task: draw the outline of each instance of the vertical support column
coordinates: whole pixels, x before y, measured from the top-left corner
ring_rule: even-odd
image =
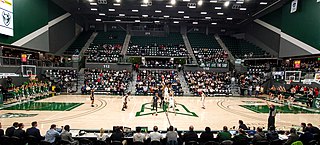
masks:
[[[109,31],[107,29],[107,24],[105,23],[103,25],[104,29],[104,33],[105,32]]]

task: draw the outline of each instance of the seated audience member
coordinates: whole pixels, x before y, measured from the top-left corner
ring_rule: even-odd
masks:
[[[133,142],[142,142],[143,143],[146,138],[145,134],[141,133],[141,128],[138,127],[136,131],[136,133],[134,133],[133,138]]]
[[[267,139],[269,142],[274,141],[279,139],[279,135],[278,134],[275,130],[275,127],[274,126],[270,126],[269,129],[268,133],[266,134],[267,138]]]
[[[70,126],[69,125],[65,125],[64,128],[64,130],[61,134],[61,140],[67,141],[72,145],[77,145],[80,143],[72,138],[72,134],[70,132]]]
[[[5,135],[10,137],[13,136],[14,130],[16,130],[16,128],[17,128],[19,123],[18,122],[14,122],[13,124],[14,125],[6,129]]]
[[[168,131],[166,135],[167,141],[167,145],[178,145],[178,139],[177,141],[178,134],[174,129],[174,127],[172,126],[170,126]]]
[[[301,126],[302,132],[306,132],[308,128],[307,129],[306,123],[301,123],[300,128]]]
[[[37,122],[35,121],[31,123],[32,127],[31,127],[26,130],[26,134],[27,136],[31,136],[36,137],[38,141],[42,140],[43,138],[40,134],[40,132],[38,128],[37,127]]]
[[[124,145],[128,144],[127,143],[126,139],[125,141],[124,139],[124,135],[120,128],[118,127],[117,127],[110,137],[112,143],[116,142],[120,142],[121,143]]]
[[[234,136],[233,139],[233,145],[247,145],[249,143],[249,139],[246,134],[246,133],[243,129],[239,129],[239,134]]]
[[[162,136],[158,131],[158,127],[156,126],[153,127],[153,132],[150,133],[149,136],[151,140],[151,142],[154,141],[159,141],[159,143],[162,138]]]
[[[219,141],[220,142],[222,142],[226,140],[231,140],[231,136],[232,136],[230,132],[228,130],[227,126],[224,126],[222,131],[218,133],[217,138]]]
[[[1,121],[0,124],[0,137],[3,136],[4,136],[4,130],[2,128]]]
[[[60,134],[56,129],[56,125],[54,124],[52,124],[49,130],[46,132],[45,137],[45,141],[50,142],[48,143],[53,143],[57,140],[55,139],[60,136]]]
[[[19,123],[18,125],[18,129],[14,130],[13,136],[17,137],[21,139],[25,138],[26,137],[26,133],[24,129],[23,131],[24,125],[23,123]]]
[[[249,130],[242,120],[239,120],[239,129],[248,130]]]
[[[186,144],[187,143],[191,141],[197,141],[198,137],[197,133],[195,131],[194,133],[194,128],[192,125],[189,127],[189,131],[184,134],[183,136],[183,140]]]
[[[201,133],[200,137],[200,141],[203,143],[205,143],[209,141],[213,141],[213,133],[211,131],[210,127],[206,127],[204,132]]]
[[[304,133],[300,135],[299,140],[300,141],[305,145],[308,145],[310,141],[314,139],[314,137],[312,133],[311,134],[308,130],[304,132]]]
[[[307,127],[310,133],[315,134],[320,134],[320,132],[319,128],[318,128],[314,126],[310,123],[309,124],[308,122]]]
[[[283,144],[288,145],[290,145],[294,142],[299,140],[299,136],[296,131],[296,129],[292,128],[290,130],[290,134],[288,136],[288,140]]]
[[[108,139],[108,136],[104,134],[105,130],[102,128],[100,130],[100,134],[96,134],[97,136],[97,140],[100,141],[105,141],[107,137]]]
[[[261,127],[259,127],[258,126],[257,131],[254,135],[252,140],[253,144],[257,144],[257,142],[266,141],[267,141],[267,138]]]

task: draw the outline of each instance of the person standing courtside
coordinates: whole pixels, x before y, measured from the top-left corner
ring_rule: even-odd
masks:
[[[276,110],[274,105],[272,104],[270,104],[266,101],[267,104],[269,109],[268,125],[268,131],[270,127],[271,126],[275,126],[275,122]]]
[[[94,107],[94,89],[91,89],[90,99],[91,101],[91,107]]]

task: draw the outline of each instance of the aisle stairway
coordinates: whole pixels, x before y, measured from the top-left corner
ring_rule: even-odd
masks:
[[[197,61],[193,53],[193,51],[191,45],[187,36],[188,35],[182,34],[182,37],[186,48],[187,48],[189,55],[191,55],[192,59],[192,62],[193,64],[197,64]]]
[[[81,88],[83,84],[84,86],[84,78],[85,80],[84,76],[85,74],[84,73],[84,69],[86,68],[81,68],[79,72],[78,73],[78,84],[77,82],[78,85],[77,94],[81,94]]]
[[[132,95],[134,95],[136,91],[136,87],[134,86],[136,86],[137,76],[137,72],[135,71],[132,72],[132,78],[133,76],[132,81],[129,86],[128,91],[130,91]]]
[[[178,72],[178,74],[182,88],[184,92],[184,96],[191,96],[192,95],[190,91],[189,92],[189,87],[185,79],[183,71],[179,71],[181,72]]]

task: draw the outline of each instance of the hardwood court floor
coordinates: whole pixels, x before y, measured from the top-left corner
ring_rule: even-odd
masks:
[[[164,130],[169,126],[169,122],[180,130],[187,130],[189,125],[193,125],[196,130],[202,130],[207,126],[214,130],[221,130],[224,125],[229,127],[238,126],[238,119],[243,120],[249,127],[266,126],[268,114],[266,104],[263,100],[255,98],[235,97],[214,97],[206,98],[205,109],[201,109],[201,102],[199,97],[176,97],[177,104],[176,109],[176,117],[173,112],[166,115],[162,108],[158,108],[158,116],[152,115],[154,111],[151,106],[151,97],[139,96],[131,96],[128,105],[127,111],[121,111],[122,105],[122,99],[118,96],[107,96],[97,95],[95,98],[95,107],[91,107],[88,95],[61,95],[37,101],[37,103],[32,103],[47,109],[40,109],[36,106],[32,105],[25,106],[25,110],[21,110],[22,106],[18,107],[19,110],[9,109],[11,110],[0,110],[0,115],[11,113],[20,113],[31,116],[27,117],[9,118],[0,118],[3,128],[10,126],[15,121],[21,122],[25,124],[25,128],[29,128],[31,121],[38,121],[38,126],[43,135],[49,128],[52,123],[62,126],[68,124],[74,129],[99,129],[101,128],[110,129],[114,126],[125,126],[133,129],[137,126],[146,126],[151,130],[153,126],[157,125],[160,130]],[[276,126],[281,129],[285,128],[289,128],[293,125],[298,125],[302,122],[311,123],[319,127],[320,123],[320,116],[319,112],[314,112],[299,108],[292,107],[290,108],[275,103],[280,106],[277,107],[279,112],[276,117]],[[77,105],[70,108],[65,108],[67,102],[67,106],[75,103]],[[46,105],[50,104],[50,107],[40,105]],[[173,109],[169,109],[171,112]]]

